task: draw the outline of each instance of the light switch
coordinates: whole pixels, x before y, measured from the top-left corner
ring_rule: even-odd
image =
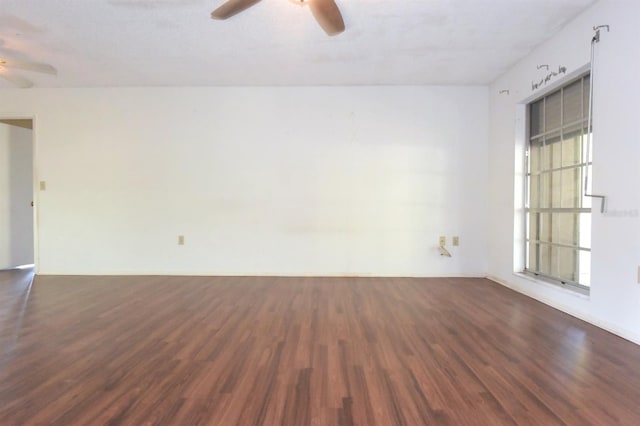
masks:
[[[179,235],[178,238],[178,245],[184,245],[184,237],[183,235]]]
[[[46,183],[45,181],[41,181],[40,180],[39,185],[41,191],[45,191],[46,189]]]

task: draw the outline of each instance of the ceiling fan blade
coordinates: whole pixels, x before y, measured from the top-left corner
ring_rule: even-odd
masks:
[[[211,18],[216,19],[223,20],[235,15],[235,14],[239,13],[261,1],[262,0],[229,0],[216,9],[211,13]]]
[[[2,66],[37,72],[50,74],[55,75],[57,74],[57,70],[52,66],[48,64],[34,62],[24,61],[20,61],[9,59],[0,58],[0,66]]]
[[[330,36],[337,35],[345,30],[345,25],[340,11],[334,0],[309,0],[308,4],[316,20],[326,33]]]
[[[23,77],[18,76],[9,74],[4,72],[0,72],[0,77],[5,79],[10,82],[14,85],[20,88],[29,88],[33,86],[33,83],[29,80]]]

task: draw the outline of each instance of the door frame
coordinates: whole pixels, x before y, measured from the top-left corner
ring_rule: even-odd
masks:
[[[37,130],[36,132],[37,124],[36,114],[6,114],[2,113],[0,116],[0,120],[11,120],[15,119],[24,120],[31,120],[32,126],[31,140],[32,148],[32,174],[33,178],[32,197],[34,205],[32,209],[33,215],[33,250],[34,272],[39,275],[40,267],[39,236],[39,191],[38,168]]]

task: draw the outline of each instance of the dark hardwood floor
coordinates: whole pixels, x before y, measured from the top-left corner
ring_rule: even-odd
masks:
[[[27,272],[0,272],[0,424],[115,425],[171,424],[176,425],[431,425],[435,424],[492,425],[505,424],[640,425],[640,347],[484,279],[253,278],[239,277],[37,277],[32,285]]]

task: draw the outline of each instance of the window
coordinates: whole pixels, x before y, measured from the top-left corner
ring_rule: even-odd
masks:
[[[590,77],[586,75],[539,99],[528,105],[529,128],[528,145],[526,152],[527,163],[525,209],[526,242],[525,253],[525,272],[556,282],[584,290],[590,287],[591,199],[584,196],[585,173],[591,173],[592,160],[588,148],[589,136],[588,124]]]

